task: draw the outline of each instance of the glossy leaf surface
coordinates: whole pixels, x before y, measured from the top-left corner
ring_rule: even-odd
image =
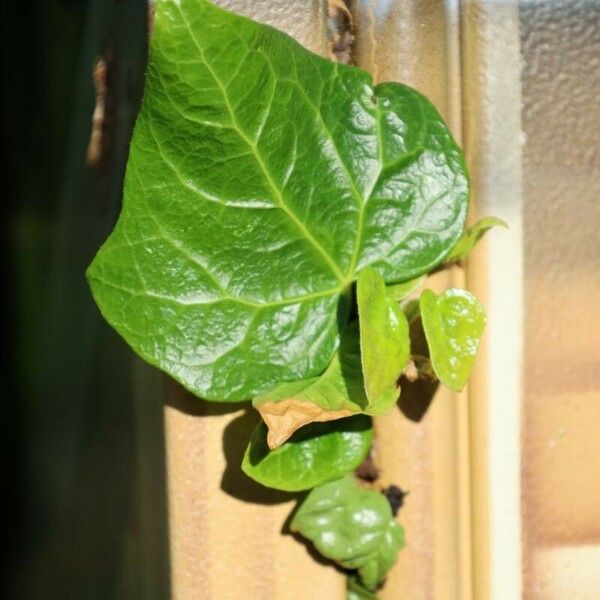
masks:
[[[467,204],[468,186],[463,157],[435,108],[418,92],[397,83],[373,84],[370,75],[354,67],[331,63],[307,51],[283,33],[221,9],[206,0],[157,0],[144,97],[131,144],[125,182],[123,209],[117,225],[87,271],[93,294],[105,318],[144,359],[166,371],[197,395],[219,401],[246,399],[284,382],[320,375],[336,350],[346,291],[359,269],[375,264],[388,283],[416,277],[442,261],[461,235]]]
[[[366,394],[369,401],[373,402],[391,390],[397,389],[397,381],[408,360],[410,353],[409,324],[406,317],[398,302],[388,295],[383,277],[370,267],[365,269],[358,275],[357,286],[357,299],[359,318],[361,360]]]
[[[508,226],[504,220],[496,217],[486,217],[481,219],[471,227],[467,228],[454,247],[446,259],[447,262],[463,260],[473,249],[484,235],[492,228],[498,226],[507,228]]]
[[[267,440],[270,448],[277,448],[298,429],[311,422],[326,422],[359,413],[374,415],[387,413],[398,399],[399,391],[393,387],[371,402],[366,395],[361,362],[359,336],[356,323],[352,323],[344,332],[339,348],[329,366],[323,375],[317,378],[278,385],[272,391],[254,398],[253,405],[259,411],[269,430]]]
[[[270,451],[267,442],[267,429],[265,423],[260,423],[255,430],[245,454],[242,465],[243,471],[254,480],[268,487],[288,491],[296,491],[309,489],[342,476],[359,466],[365,458],[371,445],[372,436],[371,419],[363,414],[331,422],[310,424],[297,431],[290,439],[277,449]]]
[[[358,569],[362,579],[364,574],[367,578],[365,585],[372,587],[385,578],[388,571],[394,563],[403,544],[402,528],[394,521],[389,503],[383,495],[375,491],[362,489],[352,475],[320,486],[311,491],[295,514],[290,528],[310,540],[322,555],[339,563],[343,568]]]
[[[420,309],[423,326],[427,340],[432,367],[440,381],[453,390],[462,391],[468,379],[485,325],[485,312],[478,300],[465,290],[451,288],[438,295],[430,290],[423,290],[420,301]]]

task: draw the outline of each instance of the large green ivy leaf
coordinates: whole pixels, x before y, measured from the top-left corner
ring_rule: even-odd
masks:
[[[365,585],[372,588],[379,582],[383,580],[395,562],[399,551],[404,546],[404,538],[402,529],[393,518],[389,502],[383,495],[376,491],[362,489],[357,483],[354,477],[350,476],[320,486],[311,491],[299,508],[291,523],[291,530],[300,534],[310,540],[322,555],[337,562],[344,568],[357,569]]]
[[[261,422],[254,431],[242,463],[242,469],[250,477],[265,486],[286,491],[296,491],[309,489],[326,482],[343,476],[357,467],[363,462],[370,448],[372,437],[371,419],[363,415],[356,416],[327,423],[316,423],[308,425],[299,430],[282,446],[274,450],[269,450],[267,443],[267,429],[265,424]]]
[[[324,370],[336,349],[346,291],[360,269],[373,264],[389,284],[414,277],[440,263],[459,238],[466,213],[468,185],[463,156],[435,108],[418,92],[394,82],[373,86],[370,75],[354,67],[334,64],[307,51],[283,33],[221,9],[206,0],[157,0],[144,97],[132,140],[125,181],[123,210],[115,229],[87,271],[93,294],[105,318],[145,360],[162,368],[197,395],[219,401],[245,399],[283,382],[316,376]]]
[[[470,253],[485,234],[491,229],[498,226],[508,228],[507,223],[502,219],[490,216],[481,219],[472,226],[466,229],[454,247],[446,258],[447,262],[459,261],[464,259]]]
[[[357,299],[359,318],[361,360],[366,394],[369,401],[375,401],[384,394],[397,388],[397,381],[408,360],[410,352],[409,325],[404,312],[395,299],[389,296],[383,278],[373,269],[369,267],[360,272],[357,281]]]
[[[427,289],[423,291],[420,301],[420,310],[423,327],[426,336],[432,367],[440,381],[455,391],[461,391],[466,384],[473,364],[486,321],[484,309],[480,302],[465,290],[452,288],[438,295]]]
[[[353,321],[343,333],[339,348],[325,372],[320,377],[288,383],[282,383],[266,393],[253,398],[253,405],[259,412],[268,428],[267,442],[269,447],[273,449],[278,447],[290,437],[294,432],[308,423],[329,421],[360,413],[378,415],[387,413],[398,399],[399,392],[396,387],[388,389],[379,397],[372,400],[367,398],[364,383],[357,323]]]

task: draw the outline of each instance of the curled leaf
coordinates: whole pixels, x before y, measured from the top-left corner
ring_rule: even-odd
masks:
[[[296,491],[310,489],[331,480],[339,478],[358,467],[364,460],[370,447],[372,438],[371,418],[363,415],[357,415],[352,417],[325,423],[314,423],[301,428],[286,442],[276,450],[269,450],[267,443],[267,429],[264,423],[259,424],[253,434],[242,463],[242,469],[249,477],[268,487],[286,491]]]
[[[373,268],[366,268],[359,274],[357,282],[357,299],[359,318],[361,360],[366,394],[369,401],[374,402],[383,395],[398,388],[397,381],[407,362],[410,354],[409,324],[402,309],[395,300],[388,295],[383,278]]]
[[[423,290],[420,301],[420,308],[422,323],[429,348],[429,355],[433,369],[440,381],[455,391],[461,391],[467,382],[485,325],[485,313],[481,303],[466,290],[451,288],[438,295],[430,290]]]
[[[305,382],[294,382],[300,384],[304,393],[295,395],[288,390],[295,389],[295,384],[283,384],[275,388],[275,392],[282,395],[284,399],[268,400],[254,404],[267,426],[267,444],[270,449],[275,449],[281,446],[294,432],[311,423],[323,423],[347,417],[360,412],[354,405],[347,408],[331,409],[324,408],[308,399],[314,390],[318,390],[318,384],[314,389],[311,382],[304,387]]]
[[[357,325],[353,322],[342,335],[340,346],[331,363],[321,377],[279,385],[269,392],[255,398],[252,403],[260,413],[268,428],[267,442],[270,448],[276,448],[288,439],[297,429],[311,422],[325,422],[360,413],[373,415],[382,414],[390,410],[397,400],[399,393],[396,388],[390,389],[373,401],[369,400],[366,395],[361,363],[359,338]]]

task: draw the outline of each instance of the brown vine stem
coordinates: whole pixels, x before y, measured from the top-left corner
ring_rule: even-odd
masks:
[[[342,0],[329,0],[327,6],[327,31],[329,43],[329,58],[334,61],[344,64],[354,64],[354,51],[355,31],[353,15],[346,1]]]
[[[403,372],[403,376],[410,382],[414,382],[420,379],[430,381],[437,381],[437,377],[434,371],[429,357],[415,354],[410,357],[410,358],[408,363]]]

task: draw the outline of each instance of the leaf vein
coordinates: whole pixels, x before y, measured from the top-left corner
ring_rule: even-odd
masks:
[[[222,81],[207,60],[204,52],[188,20],[178,4],[174,4],[177,8],[187,29],[191,39],[201,56],[204,64],[220,91],[226,106],[231,116],[232,122],[240,137],[252,150],[257,163],[262,171],[268,186],[270,187],[277,203],[295,225],[303,234],[307,240],[321,256],[335,277],[343,284],[347,284],[347,279],[331,256],[311,233],[305,225],[284,201],[282,193],[276,184],[261,154],[256,146],[239,125],[234,111]]]
[[[274,308],[303,303],[303,302],[317,299],[332,297],[340,293],[338,288],[333,288],[325,291],[304,296],[290,297],[280,301],[275,301],[263,303],[243,299],[229,295],[225,295],[220,298],[215,299],[211,299],[205,302],[194,300],[186,301],[182,299],[154,292],[147,289],[137,290],[122,286],[108,280],[94,273],[93,279],[104,285],[131,295],[133,296],[146,297],[167,301],[182,306],[193,306],[219,304],[225,302],[231,302],[244,305],[253,308],[257,313],[265,309]]]

